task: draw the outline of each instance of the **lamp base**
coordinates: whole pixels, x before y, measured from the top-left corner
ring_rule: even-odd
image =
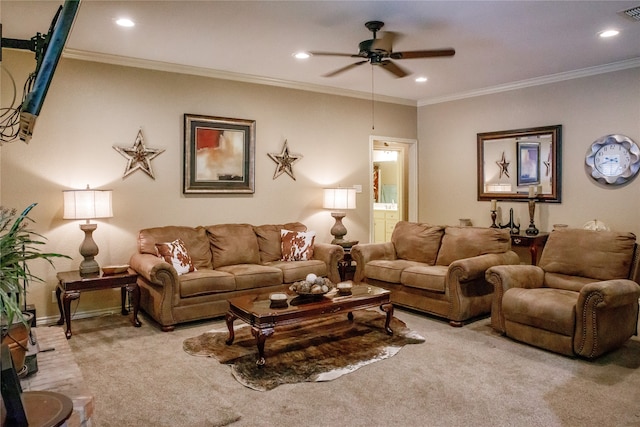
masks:
[[[83,230],[85,234],[85,238],[80,247],[79,252],[84,258],[80,265],[79,270],[80,275],[85,276],[99,274],[100,268],[97,262],[94,258],[99,252],[97,245],[93,239],[92,236],[93,231],[97,228],[97,224],[86,223],[80,225],[81,230]]]

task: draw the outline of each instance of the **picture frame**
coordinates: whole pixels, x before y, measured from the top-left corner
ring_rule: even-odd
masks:
[[[256,121],[252,120],[206,116],[202,115],[184,114],[184,161],[183,194],[227,194],[238,193],[243,194],[254,193],[255,183],[255,137]]]
[[[562,183],[562,124],[547,126],[477,133],[477,201],[499,200],[504,201],[521,201],[525,202],[529,200],[529,186],[534,185],[540,189],[536,197],[537,202],[561,203]],[[530,154],[538,157],[534,174],[523,169],[522,159]]]
[[[540,184],[540,142],[521,141],[517,141],[517,183],[518,187],[529,185]]]

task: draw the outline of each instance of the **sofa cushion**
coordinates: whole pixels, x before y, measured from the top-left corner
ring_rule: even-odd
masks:
[[[313,247],[316,233],[313,231],[300,232],[283,229],[281,231],[282,261],[304,261],[312,259],[313,255]]]
[[[400,221],[396,225],[392,234],[391,241],[394,245],[397,257],[405,260],[421,262],[430,265],[435,264],[443,233],[443,228],[439,226],[435,226],[423,223]]]
[[[185,298],[217,293],[233,291],[236,289],[235,279],[233,275],[222,271],[209,269],[197,271],[180,276],[179,281],[179,292],[181,298]]]
[[[444,293],[445,291],[445,280],[448,269],[448,266],[433,266],[425,265],[423,266],[412,266],[404,269],[401,274],[401,283],[406,286],[435,292]]]
[[[298,221],[293,223],[255,226],[254,231],[257,237],[261,261],[264,264],[282,259],[281,242],[281,230],[284,229],[295,231],[306,231],[307,227]]]
[[[424,264],[415,261],[411,261],[400,259],[395,260],[372,260],[367,263],[364,268],[366,277],[373,279],[397,284],[401,283],[401,275],[403,270],[409,267],[419,266]]]
[[[266,264],[269,266],[279,268],[283,274],[283,283],[292,283],[296,281],[304,280],[308,274],[312,273],[320,277],[327,276],[328,274],[326,263],[320,260],[309,260],[307,261],[276,261]]]
[[[605,280],[628,277],[632,261],[636,237],[633,233],[609,231],[597,231],[567,228],[554,230],[550,235],[544,248],[540,259],[539,266],[549,273],[561,273],[569,275]]]
[[[239,264],[260,264],[260,259],[258,243],[256,235],[253,230],[253,226],[248,224],[219,224],[205,227],[211,244],[211,249],[213,256],[213,268],[217,269],[224,266]]]
[[[279,285],[283,283],[283,274],[281,270],[277,268],[269,266],[265,266],[257,264],[235,264],[221,267],[217,270],[231,274],[235,277],[236,290],[242,290]]]
[[[143,229],[139,232],[138,239],[138,252],[146,254],[158,255],[156,243],[171,242],[178,238],[182,239],[194,266],[198,270],[212,268],[211,258],[212,256],[210,246],[205,229],[201,227],[170,226]]]
[[[462,227],[448,226],[445,229],[436,263],[438,265],[449,265],[456,260],[469,258],[485,254],[498,253],[503,253],[509,251],[511,247],[511,241],[508,229],[485,228],[475,227]]]
[[[178,275],[181,275],[186,273],[195,271],[194,266],[182,239],[179,238],[171,242],[156,243],[156,246],[159,256],[174,267]]]
[[[563,274],[555,273],[544,273],[544,286],[550,288],[563,289],[578,292],[582,289],[582,287],[589,283],[592,283],[599,280],[595,279],[577,276],[572,276]]]
[[[574,333],[576,318],[576,312],[575,308],[578,297],[577,292],[558,289],[546,288],[527,289],[523,288],[510,288],[503,294],[502,307],[506,320],[517,323],[531,326],[559,334],[572,337]]]

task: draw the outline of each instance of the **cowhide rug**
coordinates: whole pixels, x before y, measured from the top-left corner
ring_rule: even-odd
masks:
[[[260,391],[270,390],[281,384],[332,380],[368,364],[394,356],[406,344],[424,343],[424,338],[407,328],[405,323],[393,317],[391,325],[394,332],[393,336],[387,335],[384,330],[385,314],[370,310],[354,311],[354,322],[349,321],[345,314],[304,321],[296,325],[276,327],[274,334],[266,339],[265,350],[266,365],[260,369],[256,364],[257,356],[257,345],[249,327],[239,320],[235,320],[235,340],[231,346],[224,344],[229,331],[211,331],[184,341],[183,346],[184,350],[191,355],[213,357],[222,363],[231,365],[232,373],[240,383],[250,388]]]

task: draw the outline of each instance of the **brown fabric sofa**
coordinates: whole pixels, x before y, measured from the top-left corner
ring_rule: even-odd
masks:
[[[538,266],[495,266],[486,271],[487,280],[495,286],[491,318],[491,325],[498,332],[519,341],[565,355],[594,358],[620,346],[637,332],[640,291],[638,280],[640,258],[634,233],[572,229],[560,229],[552,232],[543,250]]]
[[[282,261],[281,240],[281,229],[304,232],[307,227],[299,222],[276,225],[224,224],[198,227],[170,226],[142,229],[138,237],[138,253],[131,256],[130,265],[139,275],[138,282],[141,292],[141,308],[161,325],[163,330],[172,330],[179,323],[224,315],[228,309],[227,299],[244,294],[259,291],[264,292],[283,291],[287,284],[304,279],[310,273],[327,277],[334,283],[340,282],[337,265],[344,255],[344,249],[338,245],[314,243],[312,259],[296,261]],[[179,275],[173,265],[158,256],[156,245],[178,239],[182,240],[196,270]]]
[[[393,303],[449,319],[451,326],[461,326],[465,320],[490,313],[493,288],[485,279],[485,270],[491,266],[505,264],[519,264],[520,260],[517,254],[511,250],[511,242],[508,230],[488,228],[442,226],[402,221],[397,223],[392,234],[391,242],[360,244],[351,248],[351,255],[356,263],[355,281],[363,281],[390,290]]]

